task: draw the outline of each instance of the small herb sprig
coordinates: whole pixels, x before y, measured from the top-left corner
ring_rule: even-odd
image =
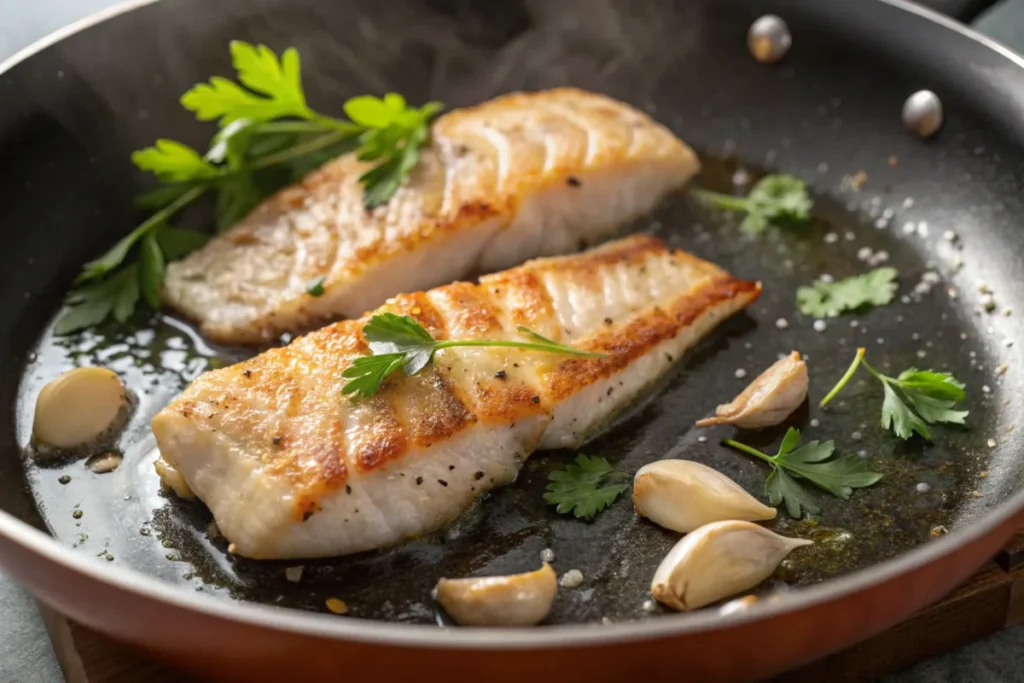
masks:
[[[551,340],[523,326],[518,327],[519,332],[534,341],[466,339],[462,340],[435,340],[426,329],[410,316],[383,313],[375,315],[364,325],[362,332],[370,347],[371,355],[358,357],[341,375],[348,380],[342,390],[344,394],[374,395],[388,376],[400,369],[410,376],[419,372],[430,363],[437,351],[447,348],[462,347],[506,347],[586,357],[600,357],[604,354],[583,351]]]
[[[556,506],[556,512],[564,514],[572,512],[577,518],[590,520],[613,503],[629,487],[622,479],[628,479],[628,475],[617,470],[604,458],[579,454],[574,464],[570,464],[563,470],[558,470],[549,474],[549,482],[544,495],[545,502]]]
[[[888,304],[894,299],[898,286],[895,280],[899,271],[891,267],[880,267],[859,275],[836,281],[817,280],[811,285],[797,288],[797,308],[805,315],[815,317],[834,317],[845,311],[853,311],[868,306],[879,306]]]
[[[814,439],[797,449],[801,436],[799,429],[789,428],[776,455],[770,456],[748,445],[729,439],[724,441],[725,445],[769,463],[773,469],[765,483],[765,492],[773,506],[783,503],[792,518],[801,518],[804,510],[812,514],[821,511],[812,497],[800,484],[798,479],[805,480],[841,499],[848,500],[854,489],[871,486],[882,478],[882,474],[870,471],[864,461],[854,456],[832,457],[835,449],[833,441],[820,442]]]
[[[290,47],[279,56],[267,47],[234,40],[229,46],[238,82],[217,76],[188,90],[181,98],[181,104],[201,121],[218,121],[219,129],[204,154],[175,139],[158,139],[153,146],[132,153],[132,160],[139,169],[154,173],[163,186],[138,198],[138,204],[155,212],[100,257],[84,265],[67,300],[69,309],[57,323],[55,333],[64,334],[100,323],[111,316],[120,323],[128,319],[141,297],[152,309],[158,309],[166,264],[201,246],[206,238],[199,233],[171,228],[167,221],[202,197],[214,193],[217,229],[226,230],[250,212],[265,197],[302,177],[332,157],[351,151],[371,167],[360,176],[367,210],[385,203],[395,194],[418,161],[421,147],[428,139],[430,121],[443,107],[438,101],[411,108],[397,92],[379,98],[367,95],[350,98],[343,106],[347,119],[324,115],[310,108],[303,91],[299,53]]]
[[[941,424],[964,424],[968,411],[953,410],[957,403],[965,399],[965,384],[957,380],[952,374],[930,370],[907,369],[894,378],[881,373],[865,361],[865,348],[859,348],[849,368],[832,390],[819,403],[823,408],[847,385],[862,364],[882,384],[884,392],[881,421],[882,429],[891,430],[899,438],[907,440],[915,433],[927,439],[932,439],[928,425]]]
[[[701,189],[692,190],[694,196],[704,203],[726,211],[744,212],[746,215],[740,226],[741,230],[750,234],[759,234],[764,232],[769,223],[783,224],[790,223],[801,224],[810,220],[813,203],[808,193],[804,182],[792,175],[777,174],[766,176],[756,183],[745,198]]]

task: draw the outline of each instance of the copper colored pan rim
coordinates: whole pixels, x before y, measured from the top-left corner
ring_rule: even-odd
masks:
[[[752,609],[723,616],[711,611],[630,623],[615,623],[595,628],[593,624],[557,625],[531,629],[458,629],[357,620],[340,620],[333,616],[307,613],[255,604],[230,602],[198,596],[193,592],[138,572],[103,564],[75,554],[53,538],[0,510],[0,534],[24,550],[63,568],[116,589],[126,590],[140,597],[172,605],[229,622],[323,638],[399,646],[462,649],[544,649],[592,646],[723,630],[742,624],[796,612],[871,588],[928,563],[939,562],[964,545],[994,533],[1024,509],[1023,490],[974,523],[878,565],[795,592],[783,602],[759,605]],[[63,39],[132,10],[153,4],[158,0],[128,0],[58,30],[23,49],[0,64],[0,75]],[[952,31],[1011,62],[1014,67],[1024,70],[1024,59],[1005,46],[941,14],[905,0],[875,0],[919,16]]]

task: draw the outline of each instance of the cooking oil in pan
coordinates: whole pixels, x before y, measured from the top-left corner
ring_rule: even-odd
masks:
[[[792,520],[783,511],[769,526],[779,532],[816,541],[788,558],[762,590],[777,592],[827,579],[881,561],[929,540],[974,514],[992,455],[985,438],[1000,431],[1000,400],[983,390],[982,368],[999,362],[979,340],[979,322],[955,300],[942,294],[893,304],[858,315],[815,321],[802,317],[794,306],[796,288],[824,275],[846,277],[866,270],[864,253],[887,253],[887,263],[899,268],[902,294],[927,271],[927,256],[893,230],[876,229],[879,217],[818,196],[813,224],[798,230],[771,229],[755,239],[739,232],[736,221],[706,210],[681,195],[637,226],[746,278],[764,282],[764,295],[746,312],[727,322],[662,381],[650,397],[582,452],[603,456],[627,473],[660,458],[689,458],[714,467],[762,498],[766,467],[720,445],[721,438],[735,436],[729,427],[698,431],[690,425],[733,396],[780,355],[797,349],[809,360],[812,399],[780,427],[740,437],[748,443],[773,453],[786,426],[800,427],[807,439],[835,440],[839,453],[860,455],[885,476],[882,482],[843,501],[812,490],[823,511],[812,519]],[[322,612],[329,597],[345,600],[351,616],[421,623],[443,620],[429,595],[438,577],[507,573],[535,569],[545,548],[553,551],[555,571],[579,570],[584,577],[579,587],[561,590],[549,619],[551,623],[651,618],[644,605],[653,571],[679,537],[635,516],[626,495],[590,524],[559,514],[542,500],[549,472],[567,465],[575,453],[540,453],[529,459],[515,484],[487,494],[447,529],[395,548],[330,560],[261,563],[230,555],[207,509],[195,500],[183,500],[162,489],[154,470],[155,442],[149,429],[150,418],[200,372],[245,358],[246,352],[210,347],[187,324],[166,315],[157,320],[87,332],[67,338],[44,336],[23,378],[18,411],[19,437],[28,444],[34,398],[44,383],[73,366],[102,365],[115,370],[138,397],[139,405],[117,445],[123,460],[115,470],[97,473],[82,460],[47,464],[26,456],[25,475],[52,534],[77,552],[229,599],[242,599]],[[951,371],[968,383],[969,429],[937,428],[935,442],[899,441],[878,426],[881,392],[863,373],[826,412],[815,404],[846,368],[858,346],[867,346],[872,364],[895,374],[911,365]],[[760,175],[728,160],[706,160],[702,185],[729,192],[735,182],[751,183]]]

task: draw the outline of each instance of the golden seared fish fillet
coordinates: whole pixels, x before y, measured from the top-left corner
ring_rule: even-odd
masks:
[[[700,168],[695,154],[668,130],[624,103],[585,91],[565,88],[528,94],[511,94],[472,108],[456,110],[438,119],[432,128],[432,139],[407,183],[387,204],[367,212],[358,178],[367,166],[350,155],[331,161],[296,185],[269,199],[230,231],[167,269],[164,302],[199,323],[203,335],[223,343],[259,343],[343,317],[357,317],[400,292],[414,291],[509,267],[534,257],[569,253],[607,238],[620,226],[650,211],[667,193],[685,184]],[[310,282],[322,276],[324,295],[315,297],[306,292]]]
[[[714,265],[680,251],[671,251],[653,237],[634,236],[576,255],[531,261],[520,267],[482,278],[480,285],[458,282],[426,292],[398,296],[379,310],[412,316],[436,338],[519,338],[519,324],[582,349],[607,354],[596,359],[501,348],[450,348],[438,352],[433,363],[411,378],[396,372],[373,397],[343,396],[343,371],[368,348],[361,331],[366,319],[339,322],[236,365],[206,373],[153,419],[152,426],[162,455],[212,511],[219,528],[241,555],[256,558],[302,558],[339,555],[386,546],[444,525],[490,488],[513,481],[522,462],[533,450],[577,446],[600,429],[717,324],[756,299],[760,285],[738,280]]]

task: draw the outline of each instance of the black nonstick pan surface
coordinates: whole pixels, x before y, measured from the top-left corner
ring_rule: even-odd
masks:
[[[732,397],[756,374],[793,348],[809,357],[811,400],[782,427],[739,437],[770,451],[788,425],[866,459],[885,479],[844,502],[815,491],[821,514],[798,522],[781,513],[771,529],[818,542],[789,559],[760,591],[773,596],[863,570],[968,527],[1018,493],[1024,480],[1020,432],[1021,354],[1024,146],[1024,73],[1017,59],[897,2],[563,1],[555,2],[426,0],[321,2],[302,0],[165,0],[118,16],[13,64],[0,77],[0,209],[5,261],[0,273],[0,400],[10,415],[0,426],[0,509],[46,532],[79,558],[147,575],[216,600],[256,602],[324,613],[326,598],[344,598],[352,617],[416,624],[448,623],[429,593],[440,576],[500,574],[536,568],[542,549],[551,548],[558,573],[577,568],[585,577],[580,588],[560,591],[549,624],[669,619],[646,603],[652,572],[678,537],[636,517],[627,496],[590,524],[557,514],[541,499],[548,473],[569,463],[574,452],[539,453],[529,460],[515,484],[487,495],[448,529],[393,549],[315,562],[258,562],[230,556],[224,540],[209,534],[210,514],[202,505],[161,492],[153,468],[152,415],[202,371],[243,358],[252,351],[210,346],[181,318],[140,314],[130,322],[56,339],[49,327],[80,264],[100,253],[140,220],[130,199],[150,186],[128,161],[130,151],[166,135],[203,147],[211,131],[177,106],[177,97],[195,82],[230,71],[226,45],[235,38],[300,49],[308,99],[328,112],[356,93],[395,90],[414,103],[438,98],[454,109],[512,90],[574,85],[610,94],[644,109],[698,150],[705,166],[697,184],[731,192],[738,175],[790,172],[813,186],[816,219],[806,228],[744,236],[733,218],[702,208],[682,193],[634,226],[764,285],[762,298],[707,339],[609,432],[582,448],[631,473],[652,460],[675,456],[709,464],[760,496],[766,468],[720,445],[733,429],[695,430],[692,423]],[[27,453],[35,395],[57,373],[80,365],[105,365],[120,373],[141,401],[118,446],[125,460],[114,473],[94,474],[81,461],[39,462]],[[934,440],[899,441],[878,427],[882,391],[864,375],[824,412],[816,403],[845,369],[860,345],[876,367],[897,372],[910,366],[950,371],[967,383],[967,428],[937,428]],[[795,311],[795,289],[825,274],[840,278],[866,271],[865,249],[899,270],[900,297],[889,306],[819,324]],[[786,18],[794,43],[784,62],[770,66],[753,60],[744,41],[750,22],[769,11]],[[907,133],[900,118],[904,100],[923,87],[937,92],[945,108],[945,126],[927,142]],[[286,580],[286,567],[305,566],[299,584]],[[985,311],[982,289],[993,291],[997,308]],[[189,217],[202,228],[210,215]]]

